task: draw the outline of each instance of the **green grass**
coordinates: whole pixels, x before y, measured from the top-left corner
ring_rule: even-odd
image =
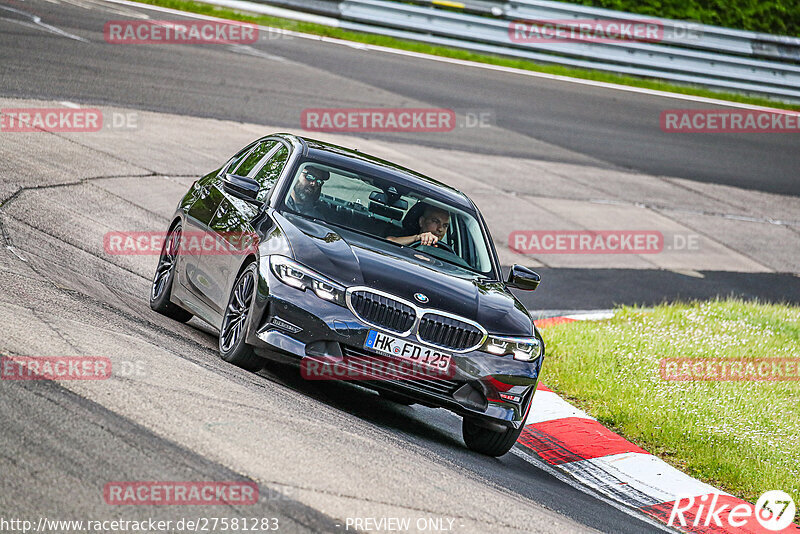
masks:
[[[707,24],[782,35],[800,36],[800,4],[795,0],[624,0],[568,0],[574,3],[672,19],[697,21]]]
[[[770,107],[793,110],[800,110],[800,105],[787,103],[771,99],[730,93],[719,92],[691,85],[678,85],[658,80],[619,75],[599,71],[541,64],[531,61],[471,52],[459,49],[394,38],[380,35],[348,31],[312,23],[291,20],[262,15],[249,14],[188,0],[134,0],[145,4],[149,4],[228,19],[255,23],[262,25],[364,43],[458,59],[509,67],[550,74],[684,94]]]
[[[543,382],[631,441],[687,473],[753,503],[764,491],[778,489],[788,492],[800,503],[800,382],[688,381],[664,381],[659,373],[659,360],[670,357],[705,358],[800,358],[800,307],[745,302],[733,299],[694,303],[662,305],[650,310],[628,307],[619,308],[613,319],[596,322],[577,322],[553,326],[542,330],[549,352],[543,371]]]

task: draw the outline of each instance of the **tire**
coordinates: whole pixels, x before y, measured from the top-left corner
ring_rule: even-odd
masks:
[[[179,222],[168,234],[163,245],[151,286],[150,299],[150,306],[154,311],[181,322],[186,322],[194,316],[170,301],[175,274],[175,266],[178,257],[182,232],[182,227]]]
[[[462,435],[465,442],[469,449],[479,453],[495,457],[501,456],[505,454],[513,447],[522,431],[522,426],[516,429],[510,427],[503,431],[498,431],[479,426],[475,422],[468,418],[464,418],[462,424]]]
[[[220,330],[219,345],[220,354],[223,360],[246,370],[255,372],[263,368],[264,360],[255,354],[253,348],[245,343],[247,325],[256,285],[256,263],[250,263],[244,270],[233,286]]]

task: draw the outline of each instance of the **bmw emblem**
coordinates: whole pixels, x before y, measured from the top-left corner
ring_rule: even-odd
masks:
[[[430,300],[428,298],[425,294],[421,293],[415,293],[414,295],[415,299],[421,303],[426,303]]]

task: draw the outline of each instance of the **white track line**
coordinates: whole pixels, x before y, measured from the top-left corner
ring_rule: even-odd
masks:
[[[29,19],[28,21],[21,20],[4,17],[0,17],[0,19],[13,23],[47,32],[53,34],[86,43],[90,42],[87,39],[70,33],[48,24],[42,22],[40,17],[27,12],[6,6],[0,5],[0,9],[12,12],[23,16]]]

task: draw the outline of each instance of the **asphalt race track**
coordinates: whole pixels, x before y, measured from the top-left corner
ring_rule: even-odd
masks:
[[[60,29],[91,41],[86,43],[4,20],[2,40],[3,93],[7,96],[66,100],[96,104],[102,103],[195,116],[265,124],[292,129],[299,128],[301,111],[308,107],[369,107],[412,106],[415,102],[460,110],[489,111],[503,134],[477,137],[467,130],[450,135],[386,134],[381,137],[482,153],[510,155],[576,163],[603,162],[604,166],[776,193],[797,194],[798,135],[773,135],[677,136],[659,131],[659,116],[662,109],[710,107],[699,104],[507,74],[503,74],[295,38],[268,37],[252,46],[206,45],[182,47],[178,52],[170,45],[141,46],[105,45],[102,30],[106,21],[131,18],[129,7],[113,6],[101,10],[88,0],[62,2],[5,0],[3,5],[34,15]],[[22,14],[7,11],[3,18],[26,22]]]
[[[489,111],[493,124],[488,128],[458,128],[446,135],[405,133],[366,135],[318,134],[416,168],[466,191],[483,210],[504,264],[525,263],[542,271],[542,289],[522,296],[532,312],[544,316],[561,310],[604,309],[618,303],[654,304],[663,300],[729,295],[800,302],[799,135],[776,134],[679,137],[658,130],[659,111],[703,104],[483,70],[299,38],[268,39],[245,48],[223,45],[125,46],[105,44],[102,33],[105,21],[130,17],[177,18],[140,8],[89,0],[0,0],[0,108],[87,106],[101,108],[105,117],[134,116],[136,123],[92,133],[0,132],[0,300],[1,354],[35,356],[88,355],[109,357],[120,372],[102,381],[0,381],[0,519],[89,519],[277,518],[282,532],[353,532],[346,518],[405,517],[436,520],[456,532],[649,532],[663,529],[555,476],[519,450],[494,460],[467,451],[460,437],[460,419],[444,411],[396,405],[350,384],[304,382],[294,370],[274,364],[254,375],[220,361],[214,329],[194,319],[185,326],[153,313],[146,302],[156,255],[110,255],[102,243],[107,231],[163,231],[185,188],[250,140],[276,130],[299,131],[301,110],[311,107],[448,107],[458,112]],[[509,232],[523,228],[623,228],[658,229],[673,246],[694,235],[697,248],[637,256],[558,255],[526,256],[509,247]],[[112,506],[103,501],[104,484],[129,480],[253,481],[259,485],[260,501],[252,506]]]

